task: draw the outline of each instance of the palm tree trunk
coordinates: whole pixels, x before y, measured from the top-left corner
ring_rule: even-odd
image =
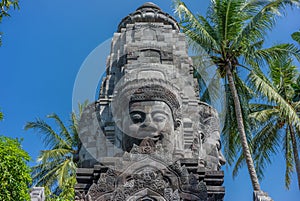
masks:
[[[298,180],[298,187],[300,191],[300,164],[298,152],[297,144],[295,135],[293,127],[290,123],[289,126],[291,137],[292,144],[293,150],[294,160],[296,165],[296,169]]]
[[[260,186],[257,175],[255,170],[254,165],[250,151],[247,141],[245,130],[243,122],[243,117],[240,102],[235,85],[232,72],[231,71],[231,66],[227,65],[226,68],[226,74],[228,79],[229,85],[233,98],[236,116],[239,134],[240,134],[240,140],[242,144],[243,153],[247,164],[248,170],[252,184],[254,191],[260,191]]]

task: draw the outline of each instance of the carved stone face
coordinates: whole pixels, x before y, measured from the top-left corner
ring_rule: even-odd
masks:
[[[207,163],[208,167],[212,169],[213,170],[220,170],[221,166],[225,164],[226,162],[226,161],[221,151],[221,145],[219,135],[220,134],[215,135],[215,138],[213,138],[213,137],[209,139],[204,143],[204,147],[206,148],[207,152],[207,156],[206,156],[208,159]]]
[[[122,124],[123,131],[126,135],[134,138],[140,140],[146,139],[151,139],[156,143],[161,142],[163,146],[167,146],[171,149],[174,148],[174,122],[171,109],[165,102],[161,101],[142,101],[140,102],[134,102],[130,104],[129,109],[129,117],[124,117]]]

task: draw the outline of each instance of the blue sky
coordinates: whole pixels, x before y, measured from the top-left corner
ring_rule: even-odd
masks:
[[[107,1],[93,0],[86,1],[72,0],[25,0],[20,2],[21,9],[12,13],[12,17],[3,20],[0,29],[4,34],[2,38],[4,44],[0,48],[0,107],[5,116],[4,120],[0,124],[0,133],[12,137],[24,138],[23,147],[32,157],[34,161],[29,164],[33,165],[38,153],[43,147],[40,137],[32,132],[23,130],[25,123],[38,117],[45,118],[46,115],[54,112],[61,116],[64,121],[68,121],[69,114],[72,110],[72,95],[76,76],[82,64],[90,53],[100,44],[112,37],[120,20],[145,2],[141,0],[111,0]],[[286,190],[284,186],[284,164],[283,155],[279,149],[279,154],[273,157],[273,165],[267,167],[265,177],[261,184],[263,190],[268,192],[274,200],[281,200],[294,201],[299,200],[300,192],[297,188],[296,173],[292,177],[291,190]],[[252,201],[252,189],[249,177],[245,166],[235,180],[232,179],[231,168],[223,167],[225,174],[225,184],[226,192],[225,201]],[[287,11],[287,16],[278,21],[276,29],[268,37],[268,44],[291,41],[290,33],[300,29],[300,8]],[[186,4],[194,11],[204,14],[209,0],[186,0]],[[165,11],[172,15],[171,0],[159,1],[152,0]],[[100,52],[99,59],[104,61],[109,51],[108,49]],[[103,61],[103,65],[99,65],[97,73],[103,72],[105,65]]]

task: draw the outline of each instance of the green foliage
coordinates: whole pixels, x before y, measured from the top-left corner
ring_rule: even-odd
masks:
[[[238,68],[243,68],[247,70],[253,69],[253,66],[264,65],[273,60],[282,58],[286,55],[293,55],[300,60],[300,51],[292,44],[280,44],[267,48],[263,48],[264,41],[268,31],[271,31],[275,24],[277,17],[284,13],[284,9],[288,6],[300,5],[298,0],[283,0],[271,1],[265,0],[257,1],[235,0],[216,0],[211,2],[207,12],[206,17],[198,14],[193,14],[188,8],[183,1],[178,0],[174,0],[175,13],[179,16],[182,29],[189,38],[189,42],[194,51],[200,54],[199,57],[203,56],[204,49],[217,66],[220,76],[227,80],[225,69],[226,66],[230,65],[240,100],[242,109],[243,117],[246,119],[249,111],[248,102],[250,101],[252,92],[246,85],[243,80],[241,74],[245,74],[245,70],[239,71]],[[226,90],[227,110],[225,127],[223,131],[223,142],[225,145],[225,156],[229,164],[232,164],[240,150],[238,137],[237,126],[235,110],[231,92],[227,86]],[[250,136],[249,120],[244,119],[245,129],[248,134],[248,138],[252,137]]]
[[[192,57],[194,67],[195,65],[194,71],[194,78],[196,78],[198,82],[199,96],[201,101],[211,104],[216,103],[222,101],[223,96],[222,98],[223,87],[222,89],[223,84],[218,73],[215,73],[215,69],[216,67],[215,65],[207,54],[204,53],[197,56]],[[207,67],[209,66],[210,68]]]
[[[87,104],[86,101],[83,105],[79,104],[79,115],[72,111],[70,118],[70,125],[66,126],[57,114],[48,115],[47,118],[53,120],[58,129],[56,130],[43,120],[39,118],[32,122],[27,122],[24,130],[32,129],[37,131],[42,137],[44,144],[48,149],[41,151],[37,160],[38,164],[32,168],[32,174],[33,184],[36,186],[42,186],[46,188],[47,200],[57,201],[60,200],[74,200],[74,186],[76,182],[76,170],[78,162],[78,153],[81,145],[77,130],[78,130],[78,121],[84,108]]]
[[[0,182],[1,186],[0,191],[0,200],[11,201],[22,201],[30,199],[28,186],[31,182],[30,169],[26,163],[30,160],[28,153],[24,151],[21,147],[20,141],[16,139],[12,139],[4,136],[0,136]]]
[[[19,5],[18,2],[20,1],[16,0],[1,0],[0,3],[0,24],[2,21],[3,17],[10,17],[9,11],[11,8],[15,9],[19,9]],[[0,47],[1,45],[1,37],[2,33],[0,31]]]
[[[19,5],[18,2],[20,1],[16,0],[1,0],[0,3],[1,8],[0,9],[0,23],[2,19],[2,18],[6,16],[6,17],[11,15],[8,13],[11,8],[15,9],[19,9]]]
[[[58,190],[61,192],[57,193],[54,193],[50,191],[48,187],[45,187],[46,201],[73,201],[75,196],[74,185],[75,187],[76,182],[76,178],[74,177],[69,177],[64,183],[64,185]]]
[[[218,68],[217,71],[224,80],[226,91],[226,104],[227,108],[225,122],[225,126],[222,132],[225,156],[229,164],[233,164],[237,158],[237,166],[239,168],[243,164],[244,156],[238,158],[242,146],[254,190],[260,190],[258,180],[255,171],[248,144],[251,137],[250,121],[247,119],[249,112],[249,103],[252,93],[247,86],[245,82],[245,71],[252,72],[253,78],[257,78],[253,83],[256,87],[260,87],[261,80],[255,73],[260,71],[251,71],[254,69],[258,69],[273,60],[282,59],[287,55],[296,57],[300,61],[300,50],[293,44],[279,44],[268,48],[264,48],[264,42],[268,32],[274,28],[277,18],[283,14],[287,6],[299,6],[299,0],[278,0],[274,1],[266,0],[217,0],[211,1],[205,17],[201,15],[192,13],[182,0],[174,0],[175,12],[180,19],[180,24],[184,32],[187,36],[191,47],[201,55],[204,49]],[[290,119],[296,119],[295,113],[291,113],[291,107],[285,114],[289,113]],[[232,174],[236,175],[238,169]],[[284,101],[280,100],[283,106]]]
[[[300,46],[300,30],[296,32],[295,32],[291,35],[294,41],[295,40]]]
[[[228,84],[225,85],[226,97],[226,113],[223,131],[222,132],[222,141],[224,149],[224,154],[227,161],[228,165],[233,165],[236,159],[236,157],[241,150],[241,143],[239,135],[238,127],[238,123],[236,119],[236,113],[234,105],[234,101],[232,93],[229,88]],[[235,74],[236,86],[239,96],[243,118],[243,123],[245,126],[245,130],[248,135],[246,136],[249,144],[251,139],[250,122],[248,118],[249,110],[249,101],[253,95],[252,90],[248,88],[242,80]]]
[[[267,78],[262,74],[258,72],[252,72],[250,75],[250,81],[253,85],[253,87],[256,91],[258,93],[262,95],[268,99],[271,103],[276,103],[276,104],[279,109],[279,111],[284,118],[289,122],[293,123],[294,124],[296,128],[300,130],[300,119],[298,114],[294,107],[289,103],[294,93],[294,91],[291,85],[291,83],[289,84],[284,82],[290,81],[295,82],[286,77],[281,77],[280,82],[284,84],[281,86],[274,83],[269,82]],[[292,68],[291,71],[286,73],[288,73],[292,72]],[[270,79],[276,79],[274,77]],[[276,80],[272,81],[276,83]]]
[[[286,162],[285,165],[286,166],[285,179],[286,188],[289,188],[291,181],[291,173],[293,172],[295,160],[300,160],[293,157],[293,152],[298,152],[297,150],[293,150],[291,134],[292,136],[295,131],[299,139],[300,129],[300,104],[297,99],[298,95],[299,95],[297,91],[300,87],[300,82],[298,80],[299,73],[296,67],[292,63],[292,59],[286,56],[285,58],[270,61],[269,66],[270,70],[269,79],[263,75],[260,71],[251,74],[250,81],[254,90],[260,96],[257,98],[263,98],[266,100],[262,103],[251,104],[251,112],[250,117],[256,121],[257,125],[255,136],[253,140],[254,159],[256,168],[259,178],[263,178],[265,171],[266,165],[271,163],[271,155],[280,153],[279,150],[283,149],[284,157]],[[296,140],[294,143],[297,144]]]

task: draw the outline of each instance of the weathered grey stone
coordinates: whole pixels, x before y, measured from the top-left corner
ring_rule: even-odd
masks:
[[[165,13],[157,6],[151,3],[146,3],[121,21],[118,28],[118,33],[114,34],[111,47],[111,52],[107,60],[106,76],[102,81],[98,100],[84,110],[79,126],[79,135],[82,142],[82,147],[79,154],[81,165],[77,172],[76,201],[125,200],[201,200],[222,201],[225,193],[224,187],[222,187],[224,175],[220,168],[225,162],[220,150],[220,142],[219,119],[216,110],[207,104],[200,101],[198,97],[198,84],[193,75],[192,62],[187,53],[187,47],[184,34],[180,33],[178,24],[172,17]]]
[[[254,191],[253,196],[253,201],[273,201],[266,192],[260,191]]]
[[[34,187],[30,189],[30,195],[31,201],[44,201],[45,199],[44,187]]]

